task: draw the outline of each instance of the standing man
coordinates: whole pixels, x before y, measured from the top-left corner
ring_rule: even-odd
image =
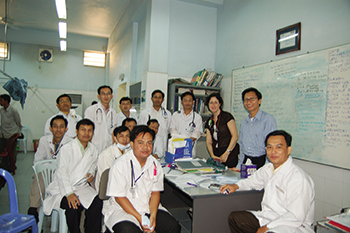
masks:
[[[57,155],[62,147],[62,146],[72,140],[72,138],[65,135],[67,131],[67,127],[68,123],[67,119],[62,115],[56,115],[51,119],[50,124],[50,128],[49,128],[53,135],[46,135],[40,138],[39,145],[36,152],[34,156],[34,160],[33,164],[39,161],[51,159],[56,159]],[[34,215],[38,223],[39,220],[38,217],[38,210],[41,205],[40,194],[37,180],[34,174],[33,179],[31,184],[29,198],[30,202],[29,204],[30,206],[28,210],[28,214]],[[40,187],[43,193],[45,192],[45,188],[43,180],[39,178],[40,182]]]
[[[72,103],[71,102],[71,98],[70,96],[66,94],[61,94],[56,100],[56,105],[59,110],[59,112],[48,119],[46,122],[44,130],[44,135],[51,135],[52,137],[52,132],[50,129],[50,125],[51,119],[58,115],[62,115],[68,122],[66,136],[73,138],[76,136],[75,127],[76,127],[76,123],[82,119],[82,117],[76,114],[74,110],[71,110]]]
[[[163,146],[164,144],[166,149],[167,147],[167,141],[170,127],[171,119],[171,115],[170,111],[166,110],[162,105],[165,96],[163,92],[160,90],[156,90],[152,92],[151,98],[153,105],[153,106],[146,109],[141,112],[140,115],[138,124],[141,125],[141,124],[146,125],[148,121],[148,120],[153,119],[158,119],[157,120],[159,124],[159,133],[158,131],[159,137],[163,137]]]
[[[249,114],[241,123],[240,133],[239,137],[240,151],[240,155],[236,170],[240,170],[242,164],[245,164],[248,158],[253,162],[251,163],[257,165],[257,170],[264,165],[266,161],[266,153],[264,143],[267,134],[277,129],[277,124],[275,118],[271,115],[259,109],[262,101],[262,96],[260,92],[256,89],[251,87],[247,89],[242,92],[242,98],[245,107],[249,113]]]
[[[53,208],[61,208],[66,210],[65,212],[68,228],[71,233],[81,233],[79,228],[81,212],[85,208],[85,217],[84,227],[86,233],[96,233],[101,231],[102,209],[102,200],[100,200],[95,189],[92,188],[89,183],[92,182],[97,168],[97,164],[98,152],[96,147],[90,143],[94,130],[94,123],[88,119],[83,119],[77,123],[76,128],[77,137],[73,140],[62,147],[57,157],[57,168],[52,183],[46,188],[49,195],[44,201],[43,211],[46,215],[50,215]]]
[[[109,230],[115,232],[140,233],[145,232],[150,233],[155,230],[158,233],[180,233],[181,227],[177,221],[160,205],[160,192],[163,191],[163,172],[160,164],[154,157],[150,156],[153,148],[153,141],[155,134],[153,130],[144,125],[139,125],[134,128],[130,136],[130,144],[132,149],[115,161],[110,169],[106,195],[111,197],[103,206],[104,221]],[[144,221],[147,220],[148,224]]]
[[[120,104],[119,106],[121,111],[117,115],[117,126],[121,126],[124,119],[129,118],[134,118],[136,122],[137,121],[137,116],[130,111],[131,107],[132,109],[132,100],[128,97],[122,97],[119,102]]]
[[[254,173],[249,178],[238,181],[235,185],[223,185],[220,189],[221,192],[227,192],[231,193],[237,190],[248,190],[253,189],[260,190],[264,189],[264,194],[261,206],[262,211],[240,211],[232,212],[228,219],[230,228],[232,233],[244,232],[248,233],[281,232],[298,232],[302,233],[313,232],[312,225],[314,221],[314,202],[315,194],[313,180],[301,168],[294,164],[290,154],[292,150],[291,143],[292,139],[291,135],[282,130],[276,130],[267,135],[265,142],[267,155],[270,162]]]
[[[180,111],[174,112],[172,119],[170,128],[170,132],[172,137],[179,135],[188,138],[192,139],[193,143],[192,157],[194,158],[196,155],[196,143],[199,138],[203,132],[202,125],[202,119],[200,115],[193,110],[193,106],[195,99],[194,94],[190,92],[186,92],[181,95],[181,103],[184,108]]]
[[[94,122],[95,126],[95,131],[94,135],[92,139],[92,143],[98,148],[99,154],[106,148],[113,144],[112,136],[113,130],[117,124],[117,115],[115,110],[110,106],[110,102],[113,97],[113,91],[111,87],[107,86],[100,86],[98,89],[98,94],[97,96],[100,101],[96,104],[89,107],[85,110],[84,116]]]
[[[164,156],[165,152],[165,145],[164,147],[162,138],[159,137],[158,132],[159,128],[159,124],[157,120],[155,119],[151,119],[147,122],[147,126],[155,132],[155,136],[152,155],[154,158],[159,159]]]
[[[14,107],[10,106],[11,98],[10,96],[6,94],[2,94],[1,96],[0,94],[0,104],[3,108],[0,109],[1,120],[0,133],[0,149],[1,153],[6,147],[9,138],[15,134],[20,133],[21,133],[21,128],[22,128],[20,115],[19,115],[18,111]],[[5,168],[3,169],[9,170],[10,168],[10,160],[9,156],[2,157],[2,159],[0,164],[0,168]],[[2,186],[2,184],[1,183],[0,186],[0,190]]]

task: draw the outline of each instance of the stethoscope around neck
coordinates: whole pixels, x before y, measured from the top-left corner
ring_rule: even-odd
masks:
[[[102,124],[103,114],[103,112],[101,108],[99,106],[96,111],[96,120],[98,124]],[[110,127],[113,128],[113,114],[111,111],[111,123]],[[100,119],[99,116],[99,114],[100,115]],[[100,114],[99,113],[100,111]]]

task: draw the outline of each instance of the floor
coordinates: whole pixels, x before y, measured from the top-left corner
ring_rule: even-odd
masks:
[[[34,152],[28,152],[25,155],[23,152],[19,152],[17,156],[17,162],[16,164],[17,168],[16,173],[14,177],[17,189],[17,193],[19,208],[20,213],[26,214],[29,207],[29,197],[30,187],[32,180],[33,172],[32,167]],[[168,209],[171,213],[179,222],[182,228],[181,233],[191,233],[191,221],[187,213],[187,207],[182,207],[180,208],[170,208]],[[9,203],[7,185],[0,191],[0,215],[4,214],[9,212]],[[47,216],[44,223],[43,232],[46,233],[52,232],[49,229],[49,225],[50,221]]]

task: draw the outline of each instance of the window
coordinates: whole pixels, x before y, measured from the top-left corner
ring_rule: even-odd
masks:
[[[84,60],[83,64],[87,66],[94,66],[101,67],[105,67],[106,55],[106,53],[102,52],[88,51],[84,51]]]
[[[2,42],[0,42],[0,58],[3,59],[9,60],[9,53],[8,49],[9,51],[8,47],[9,49],[9,45],[7,42],[6,44]]]

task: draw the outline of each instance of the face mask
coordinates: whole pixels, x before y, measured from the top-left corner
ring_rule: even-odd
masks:
[[[117,145],[118,148],[123,151],[124,150],[130,147],[130,143],[126,145],[123,145],[118,142]]]

